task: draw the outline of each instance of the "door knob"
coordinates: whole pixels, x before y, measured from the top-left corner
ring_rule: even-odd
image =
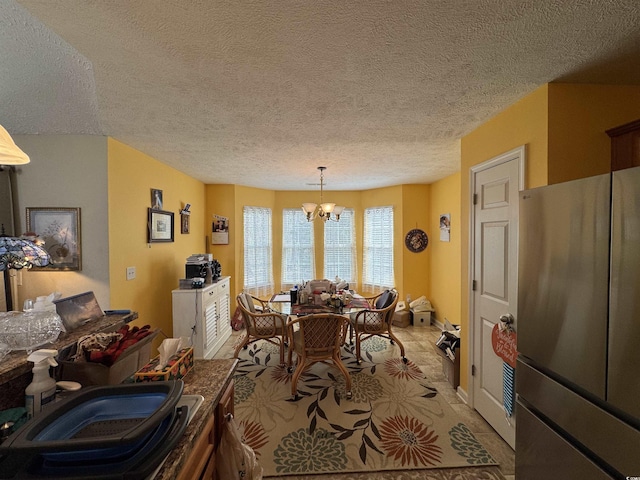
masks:
[[[513,326],[515,320],[512,314],[508,313],[500,316],[499,319],[499,323],[498,327],[501,332],[505,332],[509,333],[514,331]]]
[[[506,314],[504,314],[499,317],[499,321],[507,325],[509,325],[513,324],[515,320],[512,314],[508,313]]]

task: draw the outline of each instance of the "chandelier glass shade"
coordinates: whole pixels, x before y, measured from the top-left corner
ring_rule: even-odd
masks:
[[[319,218],[326,222],[328,220],[339,221],[340,215],[343,211],[345,207],[343,206],[338,206],[334,203],[323,203],[323,195],[324,179],[323,172],[327,167],[319,166],[321,167],[317,167],[320,172],[320,204],[312,203],[302,203],[302,209],[306,216],[307,221],[311,222],[317,218]]]

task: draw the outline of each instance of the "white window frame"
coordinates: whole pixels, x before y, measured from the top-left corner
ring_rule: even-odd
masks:
[[[363,256],[363,273],[362,277],[363,287],[367,292],[382,288],[391,288],[395,286],[394,275],[394,211],[393,206],[383,206],[364,209]]]
[[[355,222],[355,213],[354,209],[344,209],[338,222],[328,221],[324,224],[324,273],[325,277],[333,280],[337,275],[342,280],[348,282],[351,289],[357,289],[357,264]]]
[[[243,285],[244,291],[258,297],[266,297],[272,294],[275,288],[274,284],[272,262],[272,213],[270,208],[249,206],[243,206],[244,265],[244,278]]]
[[[281,289],[286,290],[291,288],[295,285],[315,278],[314,222],[308,222],[304,213],[301,209],[282,209],[282,252],[281,275]]]

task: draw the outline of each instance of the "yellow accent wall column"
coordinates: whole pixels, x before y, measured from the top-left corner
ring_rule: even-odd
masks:
[[[437,318],[442,323],[446,317],[452,324],[460,324],[462,316],[460,297],[460,286],[463,282],[461,276],[461,233],[463,226],[460,204],[460,193],[461,189],[460,180],[461,174],[459,172],[432,184],[430,188],[430,200],[429,204],[431,232],[429,246],[431,259],[429,271],[430,285],[430,292],[428,296],[435,310]],[[439,218],[441,214],[450,214],[451,224],[449,242],[440,241]]]
[[[168,336],[172,336],[172,290],[178,288],[180,278],[184,278],[185,259],[191,254],[201,252],[205,246],[204,218],[205,196],[204,184],[116,140],[108,138],[108,171],[110,303],[112,309],[130,309],[138,312],[139,318],[135,323],[139,325],[149,324],[155,328],[159,328]],[[151,188],[163,190],[163,210],[174,212],[174,243],[147,243],[147,210],[151,205]],[[191,204],[190,234],[180,234],[179,210],[187,203]],[[136,279],[126,281],[126,267],[136,266]],[[163,339],[158,337],[157,344]]]
[[[422,184],[402,185],[402,202],[399,209],[395,212],[396,222],[400,222],[400,236],[399,240],[400,254],[399,260],[402,266],[402,276],[401,285],[397,286],[400,295],[400,300],[406,299],[409,294],[413,300],[424,294],[430,299],[431,293],[430,265],[433,257],[433,247],[434,237],[437,233],[431,212],[429,195],[431,186]],[[427,249],[417,253],[411,252],[405,245],[405,238],[407,233],[415,227],[425,231],[429,239]]]

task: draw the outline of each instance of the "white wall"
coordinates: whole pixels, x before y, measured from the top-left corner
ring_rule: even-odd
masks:
[[[22,285],[18,286],[18,304],[13,308],[20,309],[24,299],[44,295],[58,290],[65,297],[88,291],[93,291],[102,310],[109,308],[109,261],[108,240],[107,137],[94,135],[13,135],[14,142],[31,157],[31,163],[20,167],[17,177],[18,200],[20,219],[16,231],[22,233],[26,228],[25,207],[81,207],[81,243],[82,271],[22,271]]]

